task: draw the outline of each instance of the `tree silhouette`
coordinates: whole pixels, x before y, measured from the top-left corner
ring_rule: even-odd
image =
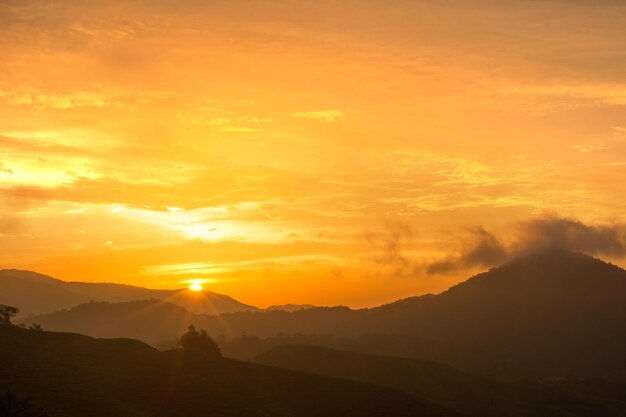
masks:
[[[14,393],[6,393],[0,397],[0,416],[5,417],[47,417],[47,414],[41,409],[34,406],[29,398],[18,398]]]
[[[11,306],[3,305],[0,304],[0,325],[11,325],[11,319],[16,316],[19,312],[19,308]]]
[[[221,353],[219,348],[213,339],[202,329],[198,332],[193,325],[190,325],[187,332],[181,336],[178,344],[186,356],[194,358],[215,360],[221,358]]]

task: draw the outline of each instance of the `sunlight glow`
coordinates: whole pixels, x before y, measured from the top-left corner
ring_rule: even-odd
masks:
[[[465,278],[493,266],[541,230],[548,233],[541,246],[566,239],[569,246],[605,254],[614,265],[626,266],[622,231],[626,222],[624,180],[626,169],[626,94],[624,1],[376,2],[239,1],[151,1],[0,1],[0,241],[2,268],[32,270],[70,281],[117,282],[138,286],[176,289],[176,295],[200,304],[209,290],[260,305],[299,303],[371,307],[426,293],[440,293]],[[590,233],[593,248],[569,233]]]
[[[199,283],[193,283],[189,285],[188,289],[195,292],[199,292],[203,290],[203,286]]]

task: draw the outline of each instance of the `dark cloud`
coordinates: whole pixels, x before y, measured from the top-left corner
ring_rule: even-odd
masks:
[[[464,269],[477,268],[485,268],[498,265],[512,258],[538,252],[557,250],[564,250],[585,253],[590,255],[614,257],[626,257],[626,224],[611,224],[589,225],[575,219],[551,215],[521,222],[517,224],[514,230],[513,237],[507,244],[488,231],[481,227],[470,229],[465,235],[455,238],[462,242],[462,249],[443,258],[426,264],[422,269],[429,274],[444,274]]]
[[[467,234],[463,239],[463,249],[457,254],[451,255],[444,259],[428,264],[425,268],[426,272],[430,274],[440,274],[466,268],[481,267],[487,267],[499,263],[508,256],[508,252],[505,246],[499,240],[496,236],[486,230],[482,227],[478,227],[473,229],[469,229]]]
[[[366,239],[373,253],[373,260],[379,264],[395,267],[397,273],[402,273],[405,269],[410,269],[413,262],[405,253],[406,247],[415,239],[415,233],[412,227],[409,223],[402,221],[387,222],[382,231],[366,233]]]
[[[595,255],[615,257],[621,257],[626,255],[626,224],[588,225],[574,219],[554,216],[548,216],[520,223],[518,227],[518,239],[513,249],[516,254],[559,249],[580,252]]]

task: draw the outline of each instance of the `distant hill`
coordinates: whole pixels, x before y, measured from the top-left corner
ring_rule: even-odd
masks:
[[[476,276],[440,294],[410,298],[372,309],[352,310],[346,307],[314,308],[289,312],[282,311],[238,312],[219,316],[197,315],[192,319],[199,327],[207,329],[214,336],[222,335],[227,339],[238,338],[243,333],[264,338],[294,334],[325,336],[328,340],[322,345],[364,352],[426,359],[447,363],[459,368],[484,373],[514,376],[534,374],[553,377],[574,376],[626,378],[626,293],[626,270],[585,255],[566,252],[548,252],[524,257]],[[176,324],[170,326],[166,314],[153,314],[153,327],[147,326],[141,339],[153,343],[157,336],[166,341],[177,337],[181,328]],[[31,321],[40,322],[48,329],[78,331],[100,336],[99,327],[85,321],[80,328],[68,327],[68,323],[75,323],[79,320],[62,315],[48,317],[47,321],[35,316]],[[128,325],[113,305],[101,312],[119,325],[116,334],[127,335]],[[105,335],[114,335],[116,330],[110,327]]]
[[[198,314],[215,314],[230,313],[240,311],[257,311],[256,307],[244,304],[228,296],[207,291],[193,292],[185,289],[179,290],[158,290],[120,284],[102,283],[67,282],[44,275],[29,271],[17,270],[0,270],[0,304],[17,305],[21,310],[21,316],[35,315],[69,308],[92,301],[101,301],[113,303],[131,301],[155,299],[161,299],[173,304],[179,305]]]
[[[245,304],[238,301],[229,296],[208,291],[195,292],[186,289],[175,291],[170,295],[160,300],[180,306],[196,314],[204,314],[215,315],[246,311],[261,311],[256,307]]]
[[[598,417],[626,415],[626,383],[608,385],[586,381],[557,381],[533,380],[517,382],[505,382],[487,379],[458,371],[446,365],[422,360],[349,352],[308,345],[281,345],[258,356],[254,362],[309,373],[347,379],[395,388],[406,392],[423,401],[450,408],[468,416],[481,417],[525,417],[590,416]]]
[[[626,376],[626,307],[626,271],[616,266],[585,255],[560,251],[530,255],[478,275],[436,296],[404,300],[369,311],[356,322],[338,332],[345,333],[355,328],[362,329],[368,328],[370,332],[412,335],[418,341],[415,350],[417,355],[466,367],[496,372],[533,373],[548,375]]]
[[[50,417],[127,417],[131,416],[180,417],[214,416],[227,417],[284,417],[409,416],[442,417],[451,415],[437,407],[425,404],[404,393],[388,388],[319,376],[226,359],[213,363],[183,363],[176,354],[160,352],[138,341],[123,339],[96,340],[82,335],[31,331],[10,326],[0,326],[0,391],[11,391],[22,397],[32,397],[34,405],[45,410]]]
[[[94,302],[79,305],[70,309],[19,319],[16,323],[30,325],[34,323],[40,324],[44,329],[53,331],[74,332],[96,337],[124,337],[135,338],[154,345],[159,342],[177,339],[186,329],[191,324],[207,330],[214,336],[220,335],[230,337],[238,336],[242,333],[237,328],[251,319],[269,324],[264,333],[278,334],[283,328],[286,332],[297,333],[305,326],[314,333],[327,327],[335,320],[338,312],[352,312],[346,307],[328,308],[317,308],[289,313],[284,311],[239,312],[218,316],[194,314],[184,308],[171,303],[159,300],[143,300],[120,303]],[[225,322],[217,317],[228,317]]]
[[[105,338],[116,338],[123,337],[141,340],[147,343],[154,344],[163,340],[176,339],[192,324],[197,324],[196,315],[181,307],[173,304],[157,300],[143,300],[118,303],[96,302],[83,304],[69,309],[18,320],[17,323],[25,323],[29,325],[34,322],[40,325],[46,330],[79,333],[91,336]]]
[[[315,305],[307,304],[285,304],[283,305],[275,305],[265,308],[266,311],[285,311],[290,312],[309,309],[317,307]]]
[[[526,256],[476,276],[440,294],[407,299],[376,308],[354,311],[340,308],[307,310],[280,314],[237,313],[208,321],[206,327],[212,329],[226,328],[234,336],[241,332],[262,337],[270,337],[278,333],[329,335],[357,340],[355,348],[365,352],[405,356],[435,360],[473,371],[515,376],[534,374],[549,376],[593,376],[626,378],[626,304],[626,270],[585,255],[560,251],[553,251]]]

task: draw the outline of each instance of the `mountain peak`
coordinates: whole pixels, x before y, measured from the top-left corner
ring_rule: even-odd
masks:
[[[31,271],[27,270],[13,269],[0,269],[0,279],[3,278],[19,279],[33,282],[48,283],[62,283],[63,281],[57,279],[46,275]]]
[[[581,289],[586,286],[592,292],[596,292],[606,285],[611,286],[625,283],[626,271],[617,266],[585,254],[562,250],[549,250],[551,251],[534,252],[514,259],[502,265],[476,275],[452,287],[440,295],[447,295],[472,290],[480,287],[482,291],[499,288],[506,288],[517,291],[519,296],[528,291],[539,293],[544,293],[551,290],[563,290],[574,285]]]
[[[67,282],[31,271],[23,270],[5,269],[0,271],[0,303],[19,307],[23,316],[47,313],[69,308],[92,301],[105,301],[113,303],[144,300],[157,299],[176,304],[192,312],[199,314],[220,314],[238,311],[257,311],[256,307],[244,304],[228,296],[207,291],[192,294],[187,289],[179,290],[163,290],[146,288],[123,284],[109,283]]]

